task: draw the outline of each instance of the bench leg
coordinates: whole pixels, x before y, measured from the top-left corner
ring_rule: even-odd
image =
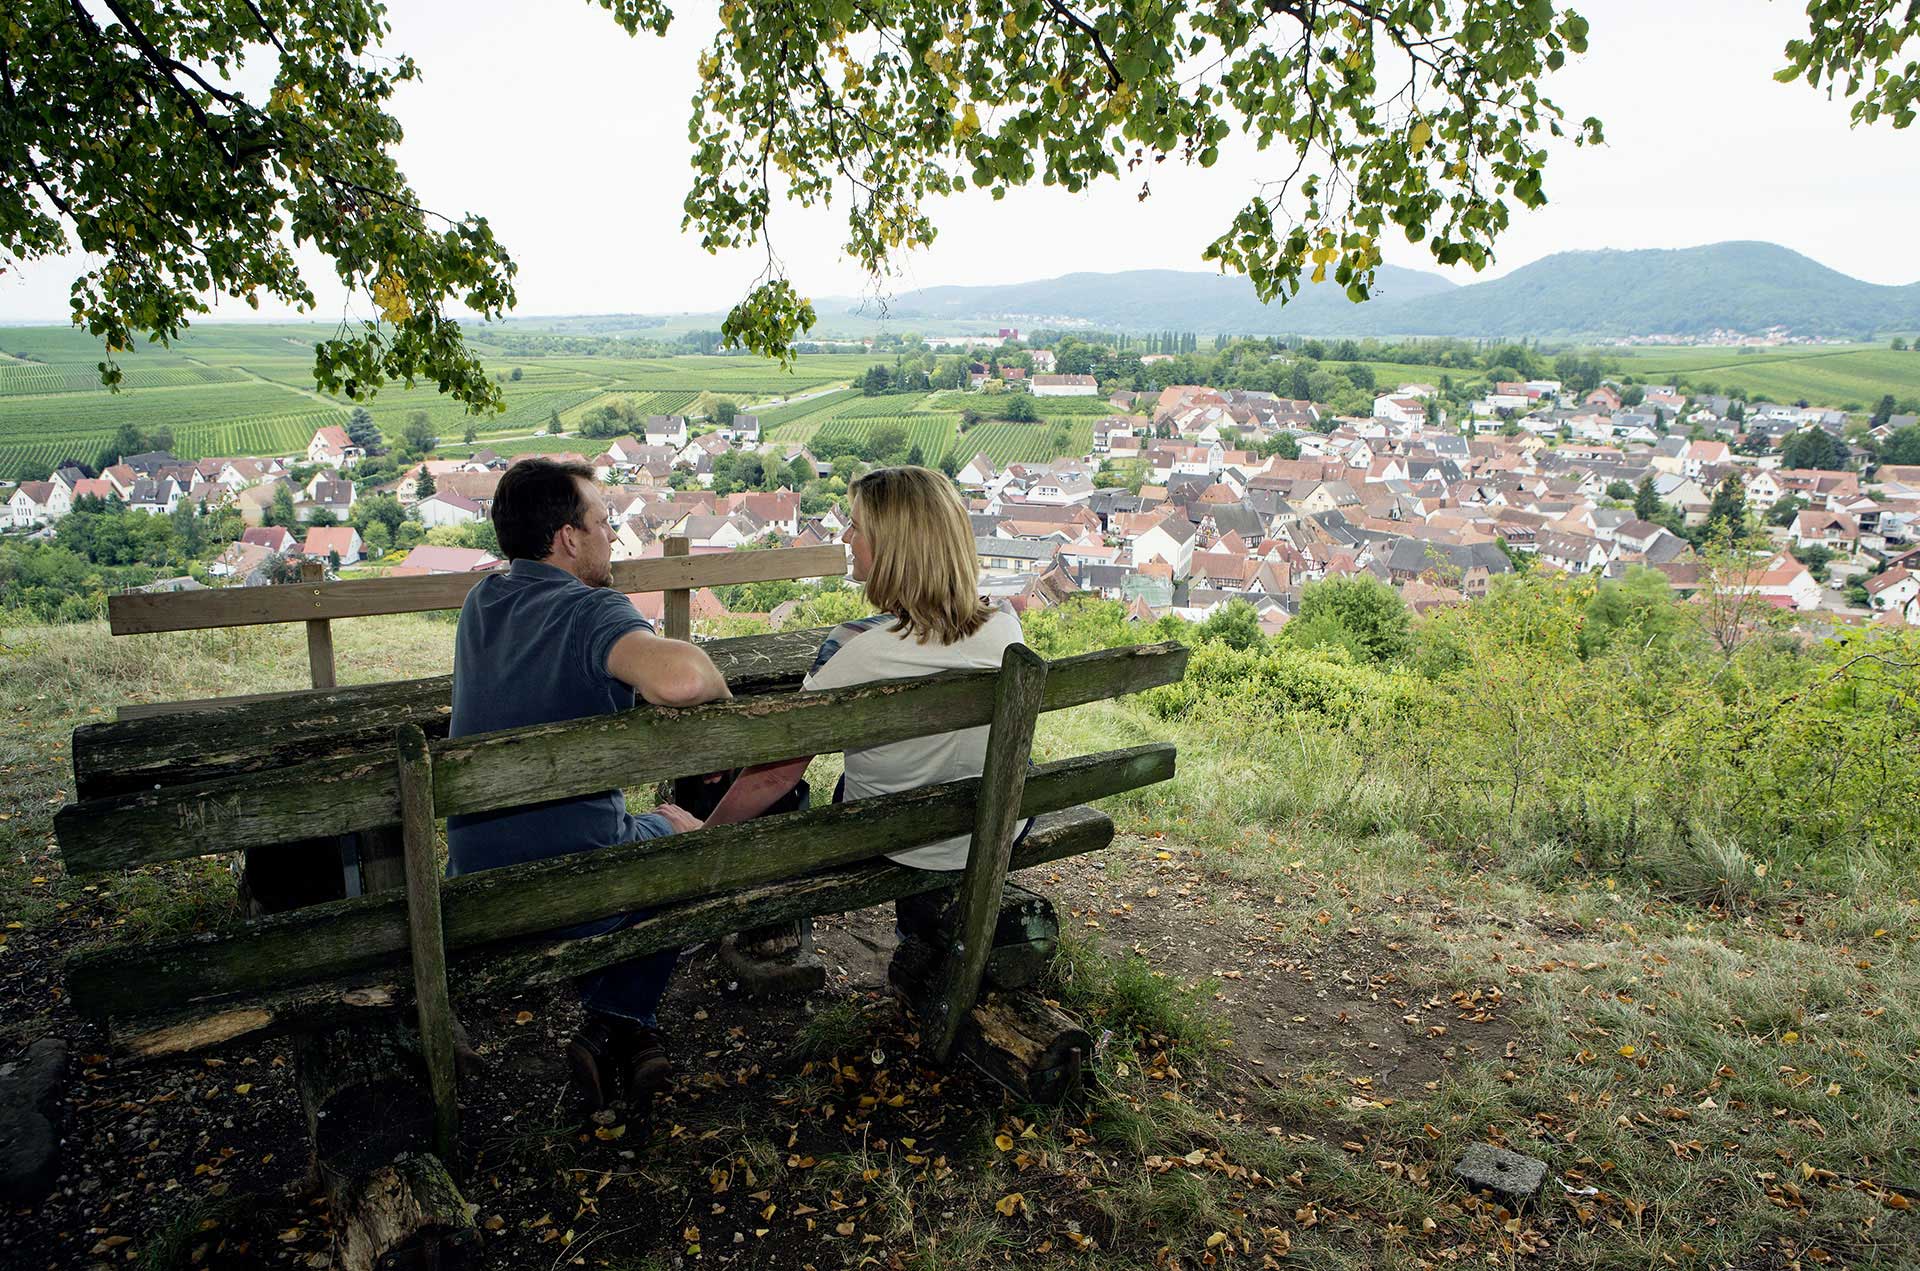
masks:
[[[944,986],[931,1003],[932,1018],[927,1023],[927,1049],[936,1060],[945,1060],[978,996],[993,939],[1031,753],[1032,739],[1047,675],[1047,661],[1023,645],[1009,646],[1003,657],[967,868],[960,885],[956,941],[950,953]]]
[[[435,1152],[445,1161],[452,1162],[458,1133],[458,1102],[452,1020],[440,899],[440,873],[434,849],[434,822],[430,760],[423,731],[415,724],[398,729],[399,780],[411,950],[421,1043],[435,1106]]]

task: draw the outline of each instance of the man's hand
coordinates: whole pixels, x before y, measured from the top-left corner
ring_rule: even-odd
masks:
[[[652,814],[657,815],[666,820],[670,828],[670,833],[685,833],[702,828],[704,822],[676,804],[664,803],[652,809]]]

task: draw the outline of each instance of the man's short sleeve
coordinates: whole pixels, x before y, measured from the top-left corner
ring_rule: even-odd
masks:
[[[610,589],[595,589],[587,603],[588,611],[583,621],[584,645],[586,665],[596,674],[609,675],[607,663],[612,647],[624,636],[634,631],[653,632],[652,624],[642,617],[623,593]]]

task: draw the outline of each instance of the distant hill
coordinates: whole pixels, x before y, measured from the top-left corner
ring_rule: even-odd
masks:
[[[890,307],[896,323],[933,319],[1045,325],[1045,319],[1071,318],[1125,331],[1188,330],[1202,333],[1457,336],[1461,337],[1699,335],[1718,329],[1755,332],[1779,325],[1801,335],[1869,337],[1889,330],[1920,330],[1920,285],[1886,286],[1856,280],[1777,244],[1732,242],[1675,250],[1599,250],[1554,254],[1497,280],[1457,287],[1438,275],[1391,267],[1382,269],[1375,299],[1353,306],[1336,286],[1308,287],[1288,305],[1260,305],[1244,277],[1160,270],[1073,274],[1044,281],[1003,286],[937,287],[901,294]]]
[[[1245,276],[1166,270],[1138,270],[1113,273],[1077,273],[1043,281],[997,286],[941,286],[903,293],[888,305],[889,321],[908,325],[916,320],[994,320],[1023,327],[1046,326],[1045,319],[1076,319],[1112,329],[1255,333],[1316,330],[1320,324],[1346,318],[1353,307],[1339,286],[1308,286],[1282,314],[1279,308],[1261,304]],[[1389,266],[1382,268],[1375,289],[1376,297],[1407,301],[1456,291],[1456,284],[1436,274]]]

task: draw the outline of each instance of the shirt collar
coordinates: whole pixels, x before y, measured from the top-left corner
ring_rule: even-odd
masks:
[[[578,581],[573,574],[558,567],[545,562],[524,558],[516,558],[510,562],[509,575],[527,580],[562,581]]]

